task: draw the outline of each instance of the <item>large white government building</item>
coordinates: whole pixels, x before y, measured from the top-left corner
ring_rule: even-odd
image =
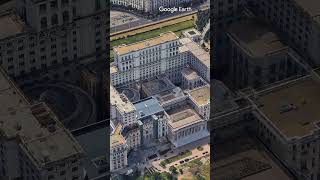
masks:
[[[114,127],[119,127],[120,132],[111,134],[112,138],[117,140],[116,145],[111,145],[111,152],[118,152],[111,155],[111,171],[119,171],[124,170],[128,163],[124,155],[127,151],[154,143],[168,142],[173,148],[177,148],[209,136],[207,128],[207,121],[210,115],[210,60],[209,53],[200,47],[201,46],[189,38],[179,38],[172,32],[168,32],[159,35],[159,36],[132,44],[118,46],[113,48],[114,56],[114,63],[110,68],[111,83],[110,90],[111,107],[110,111]]]
[[[180,39],[172,32],[162,33],[157,37],[133,44],[119,46],[114,48],[114,58],[115,66],[112,66],[110,71],[111,75],[110,76],[112,84],[115,86],[132,83],[153,77],[162,74],[167,74],[169,79],[173,82],[180,82],[182,77],[181,74],[182,69],[186,67],[187,64],[191,65],[206,81],[210,81],[210,58],[209,53],[204,50],[196,43],[187,38]]]

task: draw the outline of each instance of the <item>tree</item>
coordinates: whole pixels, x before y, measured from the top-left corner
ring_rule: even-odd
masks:
[[[174,166],[170,166],[169,170],[174,174],[177,174],[177,168]]]

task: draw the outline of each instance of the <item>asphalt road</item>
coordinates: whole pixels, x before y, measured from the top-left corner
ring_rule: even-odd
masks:
[[[153,19],[148,20],[143,18],[138,18],[140,19],[132,22],[130,22],[116,26],[111,27],[110,30],[111,33],[128,29],[132,28],[146,24],[163,20],[171,17],[188,13],[192,12],[196,12],[200,9],[208,9],[210,4],[210,1],[208,0],[208,1],[204,3],[194,7],[192,7],[192,11],[186,12],[179,12],[171,13],[169,12],[165,14],[160,15],[157,17]]]

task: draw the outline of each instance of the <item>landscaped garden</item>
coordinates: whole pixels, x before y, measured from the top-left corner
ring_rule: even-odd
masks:
[[[179,179],[184,180],[191,180],[189,179],[196,180],[209,180],[210,178],[210,157],[209,155],[202,158],[194,160],[179,166],[177,166],[177,170],[179,173]]]

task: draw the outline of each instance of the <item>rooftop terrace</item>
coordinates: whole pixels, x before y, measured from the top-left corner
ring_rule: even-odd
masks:
[[[189,104],[187,104],[175,109],[167,111],[169,118],[168,124],[175,130],[177,130],[191,125],[197,123],[204,121],[197,113]]]
[[[197,72],[190,68],[184,68],[181,73],[182,73],[185,78],[189,80],[191,80],[196,79],[200,77]]]
[[[48,163],[52,163],[66,158],[83,155],[83,150],[70,134],[59,121],[53,112],[43,103],[32,105],[29,102],[4,72],[0,68],[0,100],[1,104],[0,109],[0,134],[6,139],[19,139],[18,141],[21,145],[33,159],[34,162],[40,167],[46,166]]]
[[[202,106],[210,103],[210,87],[208,86],[204,86],[199,88],[189,91],[191,92],[189,93],[192,99],[195,102],[200,106]]]
[[[136,109],[134,107],[133,105],[127,97],[123,94],[119,94],[117,90],[112,86],[110,86],[110,100],[111,105],[116,106],[120,112],[127,113],[132,111]]]
[[[114,133],[110,136],[110,146],[111,148],[116,147],[122,145],[124,145],[126,143],[125,138],[121,135],[122,125],[119,123],[115,128],[115,129]]]

